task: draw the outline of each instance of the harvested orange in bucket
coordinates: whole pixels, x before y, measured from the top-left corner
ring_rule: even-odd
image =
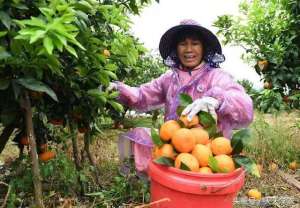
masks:
[[[232,150],[231,144],[229,139],[228,139],[224,137],[220,137],[213,139],[211,143],[211,148],[214,155],[219,155],[224,154],[228,155],[231,154]]]
[[[201,128],[192,128],[190,129],[194,135],[196,139],[196,144],[204,144],[204,145],[208,143],[209,141],[209,135],[207,131]]]
[[[181,153],[176,157],[175,162],[175,166],[176,168],[180,168],[181,167],[181,163],[185,163],[183,164],[186,165],[190,170],[191,171],[195,172],[199,170],[199,164],[197,160],[192,154],[188,153]]]
[[[174,147],[178,152],[185,153],[191,152],[194,148],[196,144],[196,140],[191,130],[190,129],[182,128],[178,130],[177,130],[172,137],[171,142]]]
[[[235,165],[233,160],[232,157],[229,156],[224,154],[220,154],[222,155],[218,155],[214,157],[216,159],[219,171],[223,173],[227,173],[232,172],[235,170]]]
[[[212,153],[210,149],[206,146],[202,144],[196,144],[196,145],[192,152],[192,155],[194,155],[198,161],[200,166],[203,167],[208,166],[209,156],[212,156]]]
[[[185,127],[190,128],[199,124],[199,119],[197,115],[194,116],[191,121],[188,121],[188,120],[186,115],[181,115],[183,116],[180,116],[179,120],[182,121],[185,126]]]
[[[199,169],[199,173],[206,174],[212,174],[213,173],[211,169],[208,167],[202,167]]]
[[[179,124],[174,120],[170,120],[166,122],[160,127],[159,133],[160,137],[163,141],[169,141],[173,135],[176,131],[177,130],[181,128]]]

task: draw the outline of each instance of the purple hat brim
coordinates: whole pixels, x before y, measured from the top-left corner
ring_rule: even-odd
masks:
[[[204,44],[206,50],[205,53],[215,53],[222,54],[222,50],[221,45],[217,37],[209,30],[205,28],[198,25],[178,25],[171,28],[165,32],[162,36],[160,40],[159,47],[159,51],[163,59],[166,59],[170,54],[174,48],[174,44],[176,37],[177,34],[184,30],[189,29],[193,30],[200,35],[200,36],[203,40],[203,44]]]

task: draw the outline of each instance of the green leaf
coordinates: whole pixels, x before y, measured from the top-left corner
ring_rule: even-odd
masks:
[[[190,95],[183,93],[182,92],[179,96],[180,106],[184,106],[185,107],[193,102],[193,101]]]
[[[78,58],[78,56],[75,49],[72,47],[68,45],[65,46],[65,47],[68,52],[69,52],[77,58]]]
[[[34,34],[31,36],[30,40],[30,44],[31,44],[42,38],[43,38],[46,33],[46,31],[42,30],[36,30]]]
[[[234,161],[237,166],[240,167],[240,166],[244,167],[246,171],[253,175],[257,177],[261,177],[260,176],[259,170],[255,162],[251,159],[245,156],[239,155],[234,155],[233,158]]]
[[[11,54],[9,52],[8,53],[4,47],[0,46],[0,60],[5,59],[11,57]]]
[[[4,36],[9,32],[7,31],[0,31],[0,38]]]
[[[46,36],[43,41],[43,44],[48,53],[48,54],[52,54],[53,48],[53,44],[52,39],[47,36]]]
[[[98,100],[104,104],[107,102],[106,93],[104,92],[102,92],[98,89],[92,89],[87,91],[88,95],[92,96],[93,97]]]
[[[8,14],[6,13],[8,12],[0,11],[0,20],[7,29],[10,30],[10,28],[12,20]]]
[[[57,96],[56,95],[54,91],[45,84],[44,83],[33,78],[31,77],[27,77],[29,78],[23,78],[17,79],[17,83],[21,85],[26,88],[34,91],[43,92],[47,94],[54,100],[58,102]]]
[[[233,134],[231,141],[231,145],[233,149],[232,154],[238,154],[243,151],[244,146],[248,141],[250,137],[250,130],[248,129],[242,129],[237,132]]]
[[[219,168],[217,160],[212,156],[209,156],[208,165],[212,170],[212,171],[216,173],[221,172]]]
[[[178,106],[176,110],[177,115],[180,117],[182,113],[182,112],[185,108],[185,106]]]
[[[192,171],[191,170],[185,163],[181,162],[180,165],[180,169],[188,171]]]
[[[112,100],[108,101],[109,103],[116,111],[120,112],[124,112],[124,109],[122,105],[121,104],[114,101],[110,101]]]
[[[159,135],[157,131],[153,128],[151,128],[151,137],[154,144],[156,146],[160,147],[164,144],[162,140],[161,140]]]
[[[170,167],[174,167],[174,160],[170,158],[166,157],[162,157],[164,156],[160,157],[154,160],[155,163],[163,165]]]
[[[0,90],[4,90],[7,89],[10,83],[10,81],[6,79],[0,79]]]
[[[205,128],[216,126],[216,122],[215,120],[210,113],[204,111],[200,111],[198,115],[199,115],[199,121],[201,125]]]
[[[108,71],[104,70],[106,71],[103,71],[103,72],[113,79],[116,80],[118,79],[116,74],[114,72]]]

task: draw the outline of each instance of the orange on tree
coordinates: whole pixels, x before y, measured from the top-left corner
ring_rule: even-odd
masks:
[[[212,174],[213,173],[211,169],[212,168],[206,167],[201,167],[201,169],[200,167],[198,172],[204,174]]]
[[[270,63],[266,60],[261,60],[257,62],[257,64],[260,70],[262,71],[266,70],[269,64]]]
[[[175,132],[181,128],[179,124],[174,120],[170,120],[161,125],[159,132],[160,138],[164,141],[169,141]]]
[[[109,55],[111,55],[109,50],[108,49],[104,49],[103,51],[103,55],[107,58],[111,56]]]
[[[214,157],[216,159],[218,168],[219,170],[219,172],[225,173],[229,173],[234,171],[235,169],[235,165],[233,160],[232,157],[229,156],[224,154],[220,154],[222,155],[218,155]]]
[[[183,164],[185,165],[191,170],[189,171],[197,172],[199,169],[199,164],[197,160],[192,154],[188,153],[181,153],[176,157],[175,162],[175,167],[180,169],[181,165],[181,163],[185,163]]]
[[[174,133],[172,137],[171,142],[176,150],[181,153],[186,153],[191,152],[194,148],[196,144],[196,140],[191,130],[189,129],[184,128],[180,128]]]
[[[224,154],[228,155],[231,154],[232,150],[232,149],[231,145],[230,140],[224,137],[220,137],[213,139],[211,143],[211,149],[214,155],[219,155]]]
[[[191,121],[188,121],[187,116],[185,115],[181,115],[179,119],[181,121],[182,121],[185,126],[185,127],[190,128],[199,124],[199,119],[197,115],[194,116]]]
[[[166,157],[170,158],[175,159],[175,152],[173,146],[170,144],[164,144],[160,147],[155,147],[153,153],[153,155],[155,159],[161,157]]]
[[[22,136],[20,140],[20,144],[25,145],[29,145],[29,140],[27,136]]]
[[[42,161],[47,161],[55,157],[56,156],[55,152],[51,151],[47,151],[39,154],[39,159]]]
[[[256,189],[250,189],[247,194],[249,198],[256,199],[256,200],[260,200],[262,197],[262,196],[261,192]]]
[[[49,124],[50,123],[54,125],[63,125],[64,122],[63,119],[53,119],[49,120]]]
[[[209,156],[212,156],[212,153],[210,149],[206,146],[202,144],[196,144],[192,152],[192,155],[195,156],[198,161],[200,166],[203,167],[208,166]]]
[[[196,139],[196,144],[204,144],[204,145],[208,143],[209,141],[209,135],[207,131],[201,128],[191,128],[191,130],[194,135]]]

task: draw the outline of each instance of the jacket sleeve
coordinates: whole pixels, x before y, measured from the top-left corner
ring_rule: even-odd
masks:
[[[233,78],[227,73],[219,69],[214,71],[212,74],[210,84],[207,90],[204,94],[204,96],[209,96],[217,99],[220,104],[217,110],[218,118],[218,128],[231,137],[230,133],[232,129],[236,129],[248,126],[252,122],[253,118],[253,105],[252,100],[249,95],[245,92],[244,88],[233,80]]]
[[[170,73],[166,73],[148,83],[142,85],[138,87],[131,87],[123,83],[119,82],[117,82],[117,88],[120,94],[118,100],[123,104],[138,111],[144,112],[161,107],[164,105],[165,101],[165,94],[164,83],[168,82],[170,77]]]

